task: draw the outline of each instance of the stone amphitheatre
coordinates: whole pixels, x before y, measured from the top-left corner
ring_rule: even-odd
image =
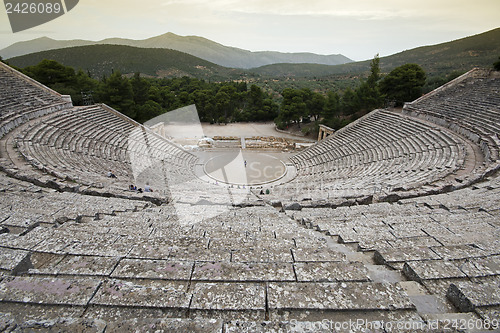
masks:
[[[241,146],[213,151],[190,151],[102,104],[74,108],[70,98],[57,93],[0,63],[0,331],[137,332],[350,332],[412,332],[477,331],[498,328],[500,316],[500,137],[500,73],[477,68],[405,106],[402,111],[378,109],[312,146],[281,159],[272,154],[262,160],[261,171],[268,165],[277,165],[275,177],[255,182],[230,179],[256,151]],[[141,193],[127,189],[131,183],[143,188],[148,182],[154,191]],[[106,176],[110,169],[118,178]]]

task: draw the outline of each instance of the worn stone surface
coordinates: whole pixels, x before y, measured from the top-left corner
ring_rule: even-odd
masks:
[[[432,261],[416,261],[408,262],[404,264],[403,271],[408,278],[412,280],[418,281],[434,279],[466,278],[467,277],[459,268],[456,263],[444,260],[436,260]]]
[[[65,255],[56,254],[39,252],[35,252],[30,255],[30,262],[32,267],[28,271],[29,274],[42,274],[55,275],[57,272],[56,266],[64,259]]]
[[[294,264],[298,282],[330,282],[353,281],[369,281],[367,268],[360,262],[303,262]]]
[[[115,278],[140,278],[155,279],[178,280],[189,280],[191,276],[191,272],[193,268],[193,263],[184,261],[157,260],[135,259],[122,259],[114,271],[111,276]]]
[[[378,263],[389,263],[398,262],[417,261],[430,260],[441,259],[441,257],[434,252],[428,247],[420,247],[418,248],[408,248],[386,249],[376,251],[374,255],[375,259]]]
[[[484,320],[483,325],[485,325],[486,321],[490,324],[490,328],[484,326],[484,328],[489,329],[500,329],[500,306],[490,306],[492,307],[487,306],[489,307],[484,307],[476,308],[475,310],[478,315]]]
[[[118,262],[117,258],[108,257],[86,256],[78,256],[68,255],[61,261],[57,264],[56,268],[57,274],[62,275],[81,275],[104,276],[108,276],[112,271]]]
[[[108,323],[106,327],[106,332],[120,333],[125,332],[182,332],[205,333],[222,333],[222,328],[223,324],[221,320],[209,319],[187,319],[173,318],[151,319],[134,318],[130,320],[126,320]]]
[[[29,251],[11,249],[7,248],[0,248],[0,270],[11,271],[15,269],[19,264],[29,256]]]
[[[468,277],[476,277],[491,276],[500,275],[500,256],[490,256],[492,257],[480,258],[476,258],[470,259],[463,263],[460,268]]]
[[[239,262],[262,262],[266,263],[275,262],[293,262],[293,258],[289,248],[288,249],[284,249],[269,247],[264,247],[258,246],[256,247],[242,248],[232,252],[232,261]]]
[[[90,304],[112,306],[116,305],[123,306],[146,307],[173,308],[186,308],[189,306],[190,296],[186,291],[187,285],[181,282],[161,281],[156,280],[142,281],[128,281],[113,279],[104,282],[92,300]]]
[[[0,313],[10,313],[17,323],[20,323],[31,320],[41,321],[49,319],[57,319],[62,317],[67,318],[81,318],[85,311],[85,306],[65,305],[56,305],[34,304],[20,303],[0,302]]]
[[[286,333],[290,332],[315,333],[323,333],[332,332],[331,326],[328,321],[323,322],[319,321],[318,322],[298,321],[297,320],[291,321],[274,322],[268,321],[257,322],[255,321],[236,321],[231,321],[224,324],[224,332],[231,333]]]
[[[496,306],[500,306],[500,279],[488,279],[474,282],[466,281],[451,284],[447,292],[446,296],[460,311],[465,312],[474,311],[476,307]]]
[[[88,278],[82,279],[49,278],[29,277],[7,277],[0,282],[0,300],[5,301],[27,303],[58,305],[86,305],[100,284],[100,280]]]
[[[488,255],[485,251],[477,247],[466,244],[464,245],[448,246],[444,246],[432,247],[432,250],[444,259],[449,260],[465,259],[468,258],[482,257]]]
[[[269,308],[274,309],[329,310],[378,310],[385,309],[389,310],[402,309],[411,309],[415,308],[401,287],[393,284],[383,283],[361,282],[343,282],[339,283],[270,283],[268,288]]]
[[[41,331],[58,332],[93,333],[93,332],[97,333],[104,332],[106,325],[104,321],[96,319],[68,318],[56,318],[58,319],[46,320],[30,320],[19,324],[17,328],[21,331]]]
[[[198,283],[194,286],[193,293],[193,297],[190,309],[201,310],[252,310],[265,311],[265,289],[263,285],[252,283]]]
[[[195,264],[195,268],[193,273],[192,280],[219,281],[295,281],[295,276],[293,271],[293,267],[291,263],[260,263],[262,262],[252,263],[224,262],[200,262]]]
[[[326,247],[315,248],[307,247],[300,248],[296,248],[292,249],[294,260],[297,262],[303,262],[326,261],[345,261],[346,259],[345,254],[330,248]]]

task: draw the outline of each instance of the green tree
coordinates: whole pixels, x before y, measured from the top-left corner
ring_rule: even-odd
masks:
[[[314,121],[318,121],[320,116],[323,114],[326,103],[326,98],[321,94],[316,92],[312,92],[312,97],[308,105],[308,110],[309,116],[314,118]]]
[[[422,95],[422,88],[426,81],[426,75],[423,69],[418,64],[405,64],[394,69],[381,81],[380,86],[381,91],[387,98],[395,101],[397,105],[402,105],[406,102],[412,101]]]
[[[119,71],[115,71],[102,85],[101,94],[101,101],[105,103],[131,118],[135,119],[136,114],[134,106],[133,93],[132,86],[129,79],[125,77],[123,77]]]
[[[341,109],[343,114],[348,115],[352,115],[356,113],[360,108],[359,95],[355,90],[354,92],[351,88],[347,88],[344,92],[344,93],[341,99]]]
[[[76,76],[75,72],[73,68],[65,66],[53,60],[44,59],[38,65],[26,67],[23,72],[33,78],[37,81],[45,85],[50,86],[57,83],[64,85],[74,85],[76,82]]]
[[[132,87],[134,103],[138,105],[143,105],[150,99],[149,92],[151,85],[146,79],[142,78],[141,79],[140,73],[136,72],[134,76],[130,81]]]
[[[378,54],[371,60],[371,71],[369,76],[367,80],[360,85],[356,90],[356,94],[358,95],[359,105],[360,108],[366,111],[370,111],[383,105],[383,98],[379,88],[380,72],[380,66],[379,68],[380,60]]]

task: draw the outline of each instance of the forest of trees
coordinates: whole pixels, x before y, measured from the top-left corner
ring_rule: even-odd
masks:
[[[382,79],[380,72],[380,60],[377,54],[371,62],[369,76],[354,89],[346,88],[341,95],[337,92],[329,91],[326,96],[305,89],[299,90],[287,89],[283,90],[283,100],[280,107],[280,112],[276,122],[279,128],[285,128],[293,123],[298,125],[309,122],[321,123],[335,129],[339,129],[374,109],[390,105],[403,105],[404,102],[413,100],[422,95],[422,89],[426,81],[426,75],[422,68],[415,64],[407,64],[396,68]]]
[[[187,105],[196,104],[201,122],[221,123],[251,121],[272,121],[278,116],[279,106],[271,97],[260,88],[254,85],[247,87],[246,82],[230,82],[212,83],[194,78],[187,77],[167,79],[154,79],[141,77],[137,72],[131,79],[118,72],[114,72],[108,77],[103,77],[99,80],[92,79],[89,74],[81,70],[77,71],[51,60],[44,60],[38,64],[21,69],[24,73],[62,94],[71,95],[74,105],[83,105],[82,92],[90,93],[95,102],[104,103],[112,107],[139,122],[144,122],[161,114]]]
[[[422,88],[426,82],[426,76],[421,67],[415,64],[408,64],[398,67],[382,78],[377,54],[372,60],[369,76],[361,81],[356,88],[347,88],[342,91],[329,91],[325,94],[305,88],[301,89],[285,88],[277,99],[256,85],[248,86],[246,82],[209,82],[191,77],[173,78],[146,78],[137,73],[130,78],[116,71],[108,77],[104,76],[98,80],[91,78],[89,74],[81,70],[77,71],[52,60],[44,60],[35,66],[25,67],[22,71],[36,80],[63,94],[71,95],[75,106],[84,104],[82,92],[91,93],[94,101],[107,104],[139,122],[144,122],[161,114],[184,106],[195,104],[202,122],[221,123],[255,121],[275,121],[279,128],[286,128],[293,124],[300,128],[304,124],[314,124],[307,127],[307,132],[321,123],[333,128],[338,129],[374,109],[388,104],[399,105],[418,97],[422,94]]]

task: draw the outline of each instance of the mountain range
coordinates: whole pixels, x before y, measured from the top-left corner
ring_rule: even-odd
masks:
[[[243,64],[245,58],[241,54],[246,55],[250,63],[256,53],[227,47],[200,37],[180,37],[172,34],[168,34],[147,40],[149,44],[141,42],[144,47],[102,44],[81,46],[74,46],[86,42],[77,40],[64,42],[67,46],[71,42],[73,46],[28,54],[7,59],[10,64],[23,68],[27,66],[35,65],[44,59],[53,59],[67,66],[87,71],[95,78],[107,75],[116,70],[129,75],[138,72],[144,75],[155,77],[175,77],[188,76],[217,81],[232,80],[259,81],[264,85],[273,86],[278,92],[285,86],[307,86],[313,89],[328,89],[327,82],[336,85],[342,80],[356,79],[370,72],[370,60],[358,62],[350,62],[337,65],[329,65],[314,63],[277,63],[251,68],[241,68],[252,66]],[[465,72],[475,67],[491,67],[500,54],[500,27],[480,34],[444,43],[416,48],[380,58],[380,66],[382,73],[387,73],[396,67],[409,63],[415,63],[421,66],[429,78],[440,78]],[[217,63],[198,57],[192,53],[163,48],[146,48],[146,46],[160,45],[160,40],[169,39],[173,37],[185,44],[191,45],[192,49],[205,50],[213,49],[212,56],[220,55]],[[29,42],[17,43],[8,48],[9,53],[21,48],[26,52],[50,45],[54,47],[61,46],[62,42],[42,38]],[[240,65],[233,67],[219,65],[228,59],[240,61]],[[304,61],[314,62],[314,56],[309,55]],[[113,39],[109,43],[123,41]],[[283,57],[288,54],[276,53]],[[296,60],[300,59],[298,55],[294,54]],[[265,54],[276,54],[271,51]]]
[[[202,37],[194,36],[180,36],[170,32],[162,35],[142,40],[137,40],[118,38],[105,39],[97,42],[86,40],[55,40],[47,37],[43,37],[28,41],[15,43],[1,50],[0,55],[3,59],[8,59],[19,56],[38,52],[72,47],[94,45],[121,45],[142,48],[147,48],[170,49],[186,53],[225,67],[248,69],[276,63],[311,63],[329,65],[337,65],[352,62],[352,60],[340,54],[330,55],[320,55],[312,53],[285,53],[269,51],[254,52],[238,48],[223,45]]]

